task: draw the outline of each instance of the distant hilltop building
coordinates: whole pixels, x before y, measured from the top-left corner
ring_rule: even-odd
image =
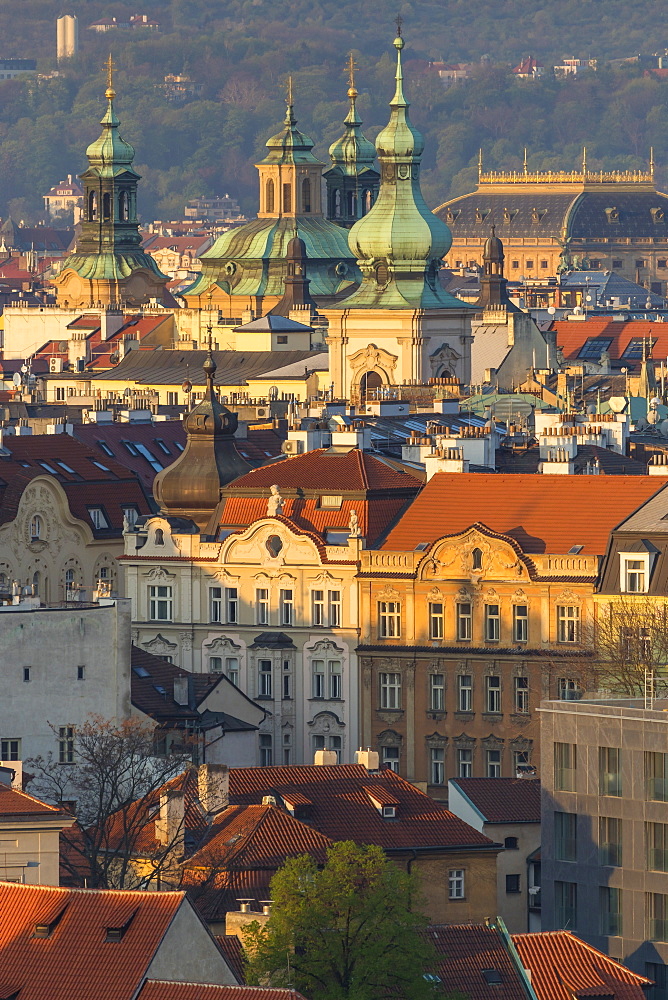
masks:
[[[89,25],[88,29],[101,33],[118,28],[127,29],[142,28],[146,28],[154,30],[159,30],[159,22],[155,21],[145,14],[139,14],[130,16],[129,20],[120,20],[115,17],[107,17],[100,20]]]
[[[57,58],[58,62],[76,55],[78,51],[78,20],[76,15],[66,14],[58,18],[56,22],[57,44]]]
[[[542,76],[544,67],[534,57],[530,56],[521,61],[512,71],[519,79],[536,79]]]
[[[27,74],[36,72],[36,61],[30,59],[10,58],[8,59],[0,59],[0,80],[6,80],[21,77]]]
[[[575,76],[579,73],[590,70],[596,71],[597,67],[597,59],[564,58],[562,64],[553,66],[555,76],[563,78],[570,76]]]
[[[164,77],[164,83],[162,89],[165,96],[168,100],[174,103],[179,103],[190,99],[199,97],[203,89],[203,85],[199,83],[194,82],[190,76],[183,74],[169,74]]]
[[[227,194],[222,197],[213,197],[209,198],[201,197],[189,200],[185,207],[185,218],[211,222],[238,220],[242,218],[238,202]]]
[[[54,220],[73,210],[74,225],[81,220],[82,208],[83,190],[70,173],[66,179],[53,186],[43,197],[46,212],[50,219]]]
[[[444,202],[435,212],[450,228],[454,241],[445,261],[447,267],[482,266],[484,245],[493,227],[504,244],[506,259],[505,276],[512,281],[550,277],[569,270],[614,271],[662,296],[666,295],[668,279],[668,195],[658,192],[655,185],[653,154],[647,171],[598,171],[589,169],[584,151],[581,169],[572,171],[530,171],[526,161],[521,171],[485,171],[480,158],[478,183],[476,191]]]

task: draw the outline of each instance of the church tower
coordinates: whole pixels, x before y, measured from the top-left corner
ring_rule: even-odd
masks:
[[[389,122],[375,140],[381,175],[379,196],[368,213],[351,228],[348,242],[363,275],[360,287],[340,303],[323,311],[329,322],[330,371],[337,395],[362,402],[373,389],[410,382],[426,383],[432,377],[455,377],[466,383],[470,377],[470,307],[447,292],[439,282],[439,271],[452,239],[448,227],[429,210],[421,193],[419,171],[425,141],[410,121],[404,92],[401,54],[405,45],[400,26],[394,43],[397,55],[396,84]]]
[[[358,92],[355,87],[353,58],[351,54],[349,65],[349,83],[348,96],[350,103],[349,112],[344,121],[346,127],[343,135],[330,146],[329,153],[332,165],[324,174],[327,192],[327,218],[340,225],[350,227],[371,209],[378,195],[380,176],[374,165],[376,151],[374,145],[361,132],[361,122],[356,107]]]
[[[137,213],[137,186],[140,176],[133,170],[134,148],[119,135],[120,122],[115,112],[113,102],[116,95],[112,83],[112,64],[109,56],[108,71],[107,110],[101,122],[103,133],[85,150],[90,166],[80,175],[84,191],[84,206],[81,233],[74,252],[65,259],[58,277],[54,279],[59,305],[78,308],[99,304],[108,306],[145,304],[151,299],[163,300],[167,277],[160,272],[153,258],[142,250]]]

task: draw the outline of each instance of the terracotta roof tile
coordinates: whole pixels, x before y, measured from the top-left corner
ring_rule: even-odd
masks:
[[[552,931],[536,933],[513,934],[512,939],[524,967],[531,971],[531,982],[539,1000],[571,1000],[582,991],[604,987],[604,995],[610,995],[619,1000],[642,1000],[646,996],[642,988],[651,985],[651,981],[632,972],[627,968],[581,940],[569,931]]]
[[[591,338],[603,338],[610,339],[611,343],[607,350],[612,361],[620,360],[632,340],[648,338],[656,342],[652,352],[655,358],[668,357],[668,328],[665,324],[644,320],[614,321],[609,315],[576,322],[564,320],[554,322],[553,327],[556,333],[557,346],[563,350],[564,357],[569,360],[577,359],[585,343]],[[623,359],[631,368],[639,366],[641,358]]]
[[[238,986],[227,986],[208,984],[185,983],[148,980],[144,985],[138,996],[137,1000],[304,1000],[303,996],[294,990],[278,988]]]
[[[356,449],[341,453],[325,449],[317,449],[255,470],[241,477],[228,486],[225,492],[267,487],[276,484],[281,488],[345,492],[375,490],[415,489],[419,488],[419,481],[408,472],[401,472],[374,456]]]
[[[22,791],[0,784],[0,817],[12,815],[42,815],[54,817],[65,815],[59,808],[48,804]]]
[[[528,994],[521,976],[504,944],[503,939],[495,928],[476,924],[447,926],[431,925],[423,931],[424,938],[433,945],[440,957],[436,970],[443,983],[443,991],[447,994],[458,992],[472,1000],[528,1000]],[[501,982],[491,985],[484,975],[484,971],[497,972]]]
[[[245,962],[243,945],[237,935],[216,935],[216,940],[220,948],[224,955],[228,965],[231,969],[239,983],[245,983]]]
[[[421,543],[431,543],[444,536],[459,534],[478,522],[495,532],[515,539],[525,553],[543,553],[566,554],[573,545],[582,545],[582,555],[601,555],[605,553],[611,530],[664,486],[653,481],[654,477],[628,477],[467,474],[437,473],[426,485],[389,534],[380,548],[394,550],[413,550]]]
[[[451,778],[451,783],[457,786],[478,809],[489,823],[541,823],[540,793],[541,785],[539,780],[507,778]]]
[[[313,803],[309,816],[309,826],[333,840],[354,840],[360,843],[376,844],[388,850],[431,846],[471,849],[491,848],[493,843],[388,768],[371,774],[361,765],[294,766],[230,769],[230,802],[237,804],[260,803],[265,795],[299,790]],[[390,821],[383,818],[368,796],[375,789],[388,791],[398,802],[396,817]]]
[[[88,1000],[92,997],[111,997],[115,1000],[132,1000],[167,930],[180,907],[187,904],[183,892],[163,892],[157,893],[68,889],[0,883],[0,907],[3,917],[0,927],[0,996],[9,996],[7,990],[20,990],[21,1000]],[[107,942],[105,928],[122,926],[132,912],[134,916],[121,941]],[[60,919],[48,938],[34,937],[35,924],[53,921],[61,913]]]

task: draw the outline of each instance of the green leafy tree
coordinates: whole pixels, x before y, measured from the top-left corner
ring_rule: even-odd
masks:
[[[434,965],[434,955],[419,931],[427,922],[416,907],[417,895],[415,878],[387,859],[382,849],[376,846],[359,846],[350,841],[336,843],[329,849],[327,862],[321,869],[309,855],[290,859],[271,881],[272,913],[264,927],[255,922],[246,932],[247,976],[249,984],[293,987],[313,1000],[401,1000],[419,1000],[433,995],[433,986],[423,975]]]

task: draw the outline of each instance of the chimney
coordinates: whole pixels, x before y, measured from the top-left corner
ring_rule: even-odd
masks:
[[[314,757],[314,764],[319,766],[328,765],[336,765],[338,761],[338,757],[336,751],[330,750],[316,750]]]
[[[184,795],[181,789],[170,788],[160,793],[160,801],[159,812],[155,820],[155,836],[157,841],[164,846],[171,845],[176,850],[183,848],[184,834]]]
[[[198,795],[200,803],[205,812],[209,814],[216,814],[226,808],[229,804],[229,769],[227,765],[221,764],[202,764],[198,769]]]
[[[355,762],[364,766],[369,771],[378,771],[380,767],[379,754],[377,751],[373,751],[368,748],[364,750],[360,748],[355,755]]]
[[[174,689],[173,697],[176,703],[183,706],[187,706],[189,702],[189,679],[187,675],[183,675],[181,676],[176,676],[173,683]]]

